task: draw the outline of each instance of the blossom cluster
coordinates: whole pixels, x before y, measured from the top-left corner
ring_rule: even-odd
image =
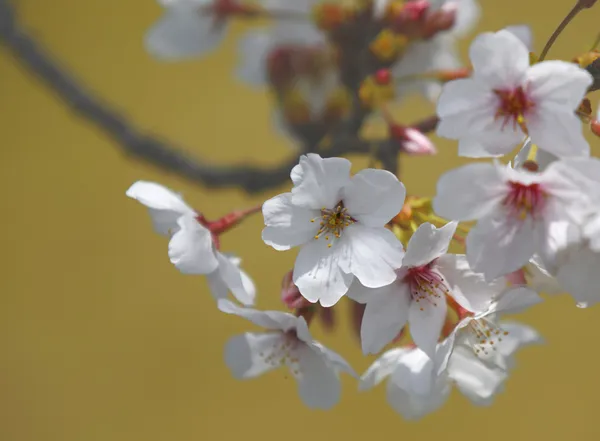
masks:
[[[168,255],[172,264],[184,274],[205,275],[220,312],[239,316],[266,330],[234,336],[225,346],[225,362],[235,378],[248,379],[284,366],[297,381],[300,398],[310,408],[329,409],[341,399],[340,373],[358,378],[360,390],[370,389],[386,379],[388,402],[405,419],[419,418],[442,406],[453,385],[477,406],[489,404],[506,383],[518,348],[543,340],[533,328],[504,318],[542,302],[541,294],[569,293],[581,309],[600,302],[600,161],[592,156],[582,128],[600,133],[588,96],[594,78],[576,62],[536,58],[527,26],[514,26],[476,36],[469,49],[470,69],[460,69],[452,45],[475,21],[480,11],[474,0],[444,1],[362,1],[350,6],[306,0],[265,0],[258,6],[231,0],[161,0],[168,12],[146,37],[150,52],[162,58],[175,59],[203,53],[220,41],[231,16],[266,16],[278,20],[273,29],[250,33],[242,43],[241,78],[255,85],[268,84],[277,93],[277,120],[298,136],[307,123],[319,139],[348,118],[354,91],[362,109],[388,120],[391,139],[400,140],[394,154],[435,153],[435,147],[422,131],[393,122],[385,104],[403,95],[409,83],[436,102],[436,135],[458,141],[458,156],[479,159],[440,176],[432,199],[409,194],[395,171],[369,167],[352,174],[350,160],[305,151],[291,171],[291,190],[267,199],[259,208],[232,212],[212,222],[188,205],[180,195],[154,182],[137,181],[126,194],[148,208],[156,232],[169,237]],[[291,312],[255,310],[256,290],[251,278],[240,269],[240,259],[221,251],[220,236],[259,210],[264,217],[263,242],[276,251],[298,250],[293,268],[283,276],[281,299]],[[340,355],[313,339],[308,327],[317,316],[333,328],[332,309],[344,298],[353,304],[362,353],[381,355],[360,377]],[[356,28],[368,29],[368,56],[356,54],[353,60],[340,48]],[[344,64],[358,61],[373,64],[375,71],[358,80],[345,78]],[[294,20],[312,10],[312,20]],[[463,248],[463,253],[450,253],[452,247]],[[600,58],[596,50],[586,56]]]

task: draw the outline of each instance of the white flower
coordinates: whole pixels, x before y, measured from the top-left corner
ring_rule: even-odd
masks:
[[[503,354],[502,345],[511,344],[507,338],[510,334],[509,330],[500,327],[495,324],[495,316],[516,313],[543,301],[535,291],[525,287],[517,287],[505,290],[502,294],[490,298],[488,293],[476,292],[453,293],[453,297],[464,310],[461,314],[461,320],[447,338],[437,346],[435,357],[435,372],[439,375],[445,371],[454,349],[463,346],[469,348],[479,359],[488,364],[502,364],[502,359],[497,354]]]
[[[523,42],[509,31],[503,30],[496,33],[485,33],[477,37],[470,48],[470,56],[473,67],[472,78],[453,81],[446,84],[438,102],[437,110],[440,120],[437,130],[439,136],[459,140],[459,155],[464,156],[493,156],[508,153],[528,135],[538,147],[558,156],[581,156],[589,154],[589,146],[583,137],[581,123],[575,113],[589,86],[592,82],[592,77],[588,72],[572,63],[560,61],[544,61],[529,67],[529,51]]]
[[[387,378],[387,398],[390,405],[405,418],[411,420],[418,419],[436,410],[444,404],[450,393],[453,384],[475,405],[484,406],[490,404],[497,393],[501,391],[509,373],[505,369],[513,366],[513,355],[521,346],[542,342],[539,334],[531,328],[517,323],[503,323],[503,328],[509,332],[497,353],[497,365],[484,363],[468,349],[461,346],[457,347],[450,358],[447,370],[438,376],[434,371],[434,362],[418,348],[397,348],[389,350],[376,360],[362,376],[359,389],[368,390]]]
[[[578,308],[586,308],[600,302],[600,252],[595,252],[589,248],[585,242],[580,242],[572,244],[562,251],[560,258],[560,263],[556,272],[556,280],[563,292],[567,292],[573,297]]]
[[[298,391],[303,402],[311,408],[328,409],[332,407],[339,401],[341,389],[338,373],[343,372],[356,376],[353,370],[341,356],[312,339],[304,318],[277,311],[261,311],[240,307],[225,299],[220,299],[218,305],[220,310],[226,313],[240,316],[259,326],[266,328],[269,332],[257,333],[247,333],[234,337],[227,342],[225,350],[225,360],[234,377],[241,379],[253,378],[279,367],[286,366],[298,383]]]
[[[254,86],[262,86],[268,83],[270,75],[274,76],[288,74],[281,71],[287,68],[297,71],[301,70],[315,48],[323,47],[326,40],[325,36],[310,22],[291,23],[287,22],[276,23],[271,29],[249,31],[240,41],[239,47],[240,61],[237,71],[238,76],[241,80]]]
[[[333,305],[346,293],[355,276],[365,286],[372,288],[388,285],[396,279],[395,269],[401,265],[403,251],[401,243],[385,226],[402,208],[405,196],[404,186],[392,173],[383,170],[365,169],[351,177],[349,160],[341,158],[322,158],[315,153],[302,156],[290,174],[295,187],[290,192],[279,195],[265,202],[263,206],[265,225],[262,235],[264,242],[277,250],[287,250],[296,246],[302,246],[295,263],[293,280],[304,297],[312,303],[319,301],[326,308]]]
[[[484,273],[488,280],[513,272],[523,267],[534,254],[539,254],[545,265],[553,259],[558,249],[564,246],[564,230],[569,225],[580,223],[587,212],[592,195],[598,192],[598,186],[577,176],[592,159],[575,159],[552,162],[542,173],[532,173],[521,169],[517,170],[497,164],[481,163],[470,164],[451,171],[442,176],[438,182],[436,196],[432,204],[437,214],[448,219],[463,221],[477,219],[478,223],[467,235],[467,257],[473,270]]]
[[[446,254],[457,225],[454,221],[439,229],[429,223],[422,224],[411,237],[401,267],[397,272],[398,278],[390,285],[374,289],[367,289],[355,281],[348,293],[349,297],[361,303],[366,303],[361,329],[362,348],[365,353],[376,353],[395,338],[408,321],[411,336],[416,345],[428,355],[433,358],[438,340],[447,315],[446,295],[468,295],[473,292],[490,298],[504,289],[504,282],[486,283],[482,275],[471,271],[465,257],[461,255]]]
[[[226,256],[215,249],[211,232],[198,221],[199,214],[184,202],[180,196],[167,188],[155,183],[143,181],[137,181],[127,190],[126,195],[136,200],[147,207],[155,229],[159,234],[170,236],[168,252],[170,260],[178,270],[185,274],[201,274],[207,276],[212,295],[216,298],[226,297],[229,290],[241,302],[248,305],[252,305],[255,297],[255,288],[250,278],[239,267],[240,260],[232,256]]]
[[[558,157],[546,151],[537,148],[534,161],[537,165],[539,171],[543,171],[553,162],[559,159]],[[515,169],[522,168],[523,164],[528,160],[531,150],[535,144],[532,143],[530,138],[528,138],[516,156],[513,161],[512,167]]]
[[[218,0],[157,0],[166,10],[164,16],[146,33],[145,42],[147,51],[157,58],[169,61],[173,61],[191,57],[203,55],[215,48],[223,40],[227,27],[226,18],[217,16],[211,9]]]
[[[420,41],[413,41],[397,63],[392,68],[393,77],[400,79],[420,74],[437,71],[458,69],[462,66],[458,55],[457,46],[458,39],[464,37],[474,26],[480,15],[480,8],[478,2],[474,0],[460,0],[456,1],[442,0],[435,0],[430,2],[430,12],[438,9],[451,7],[456,9],[456,17],[453,27],[447,31],[439,32],[429,39]],[[397,81],[396,96],[402,96],[411,90],[416,89],[427,98],[432,101],[437,100],[442,89],[442,85],[435,81],[422,80],[416,81],[401,81]],[[390,1],[386,0],[377,6],[384,9]]]

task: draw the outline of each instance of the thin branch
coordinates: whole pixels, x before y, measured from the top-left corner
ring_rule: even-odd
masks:
[[[297,154],[274,167],[263,167],[255,165],[237,165],[223,166],[210,163],[193,157],[182,150],[173,148],[167,142],[139,131],[122,115],[112,109],[88,91],[74,78],[61,67],[46,50],[37,43],[19,24],[13,6],[6,0],[0,0],[0,39],[10,51],[17,62],[34,74],[57,94],[60,99],[79,114],[102,129],[106,134],[113,138],[125,153],[182,176],[207,187],[238,187],[250,193],[260,192],[277,186],[289,179],[289,172],[297,162]],[[323,154],[329,156],[339,156],[350,153],[368,153],[369,148],[366,142],[356,139],[349,139],[339,136]]]

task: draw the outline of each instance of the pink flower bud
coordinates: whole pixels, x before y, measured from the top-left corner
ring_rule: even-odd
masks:
[[[391,122],[390,127],[390,131],[391,137],[400,143],[401,152],[411,155],[433,155],[437,153],[437,151],[434,145],[429,139],[428,137],[418,130],[410,127],[405,127]]]
[[[293,270],[290,270],[283,278],[282,283],[281,294],[281,298],[284,304],[290,309],[299,309],[306,308],[313,305],[302,296],[297,286],[293,282]]]
[[[505,277],[507,281],[510,285],[527,285],[527,282],[525,277],[525,273],[523,269],[520,269],[516,271],[506,275]]]

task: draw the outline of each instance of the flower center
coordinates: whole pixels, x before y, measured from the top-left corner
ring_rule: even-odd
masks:
[[[525,220],[529,216],[536,217],[540,212],[544,205],[546,195],[540,184],[536,183],[527,185],[517,182],[510,181],[509,184],[510,189],[502,204],[507,207],[511,215],[521,220]]]
[[[281,338],[277,339],[270,347],[265,349],[259,353],[259,357],[264,361],[264,363],[274,367],[287,366],[295,377],[298,378],[301,374],[299,362],[299,355],[298,351],[303,343],[298,339],[294,331],[289,331],[287,332],[281,332]]]
[[[443,277],[438,271],[433,268],[433,263],[419,267],[409,268],[404,278],[404,282],[409,284],[411,294],[413,301],[420,304],[420,310],[424,312],[424,304],[421,302],[427,302],[436,308],[439,300],[450,291]]]
[[[481,318],[476,320],[471,320],[464,329],[467,331],[467,342],[477,356],[482,357],[490,355],[491,351],[496,351],[499,343],[502,342],[502,336],[505,336],[509,334],[508,332],[503,330],[485,318]]]
[[[516,130],[518,125],[525,134],[528,133],[525,116],[530,109],[534,106],[534,102],[530,100],[522,87],[511,90],[495,90],[494,92],[500,99],[496,114],[496,118],[503,118],[504,120],[502,127],[504,129],[508,124],[512,122],[513,130]]]
[[[321,216],[316,218],[311,219],[311,222],[316,222],[316,220],[320,219],[320,227],[314,238],[318,239],[323,236],[327,242],[330,238],[332,234],[336,238],[340,238],[343,230],[354,222],[356,222],[348,213],[342,202],[340,202],[334,209],[330,209],[323,207],[321,210]],[[328,247],[332,247],[332,243],[328,243]]]

